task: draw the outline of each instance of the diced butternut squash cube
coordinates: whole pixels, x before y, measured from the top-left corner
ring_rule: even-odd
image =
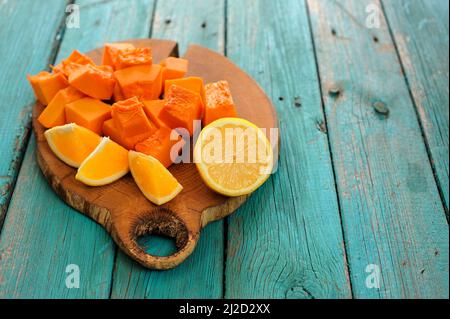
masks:
[[[194,129],[194,121],[201,118],[202,103],[200,95],[198,93],[177,85],[171,85],[166,95],[164,108],[160,111],[160,119],[166,123],[171,128],[186,128],[192,137]]]
[[[205,97],[206,101],[203,122],[203,127],[214,121],[221,118],[228,117],[238,117],[229,86],[228,81],[217,81],[219,82],[210,83],[205,86]]]
[[[121,88],[124,98],[130,98],[134,96],[147,100],[151,100],[156,99],[160,96],[162,88],[162,79],[161,66],[157,64],[153,64],[151,65],[143,65],[125,68],[114,72],[114,75]]]
[[[108,65],[114,68],[119,50],[133,49],[136,47],[130,43],[105,43],[104,48],[102,59],[102,64],[104,65]]]
[[[69,85],[65,77],[62,73],[51,73],[44,71],[34,75],[26,75],[31,85],[34,92],[35,97],[40,103],[44,105],[48,105],[55,95],[62,89],[66,88]]]
[[[165,96],[170,88],[170,86],[175,84],[195,92],[199,94],[201,96],[202,102],[201,116],[202,118],[204,113],[205,95],[204,88],[203,79],[199,77],[185,77],[187,78],[183,78],[170,80],[165,81],[164,90]]]
[[[116,82],[114,88],[113,94],[113,98],[114,102],[118,102],[123,100],[125,99],[123,95],[122,91],[117,81]]]
[[[69,75],[69,83],[74,87],[85,94],[93,98],[102,100],[106,100],[110,99],[113,93],[115,84],[115,80],[112,72],[112,68],[107,66],[98,67],[91,65],[83,65],[79,67]]]
[[[109,119],[103,123],[103,135],[106,136],[110,137],[111,139],[125,148],[129,150],[133,149],[135,144],[132,140],[128,139],[125,138],[120,130],[116,127],[113,119]]]
[[[188,89],[197,93],[200,95],[204,104],[204,95],[205,97],[203,79],[199,77],[185,77],[187,78],[183,78],[168,80],[165,82],[164,91],[165,95],[166,95],[171,86],[175,84],[184,88]]]
[[[70,74],[73,69],[72,63],[74,63],[80,65],[95,65],[95,64],[92,59],[76,50],[74,50],[68,57],[59,64],[58,65],[53,67],[53,71],[56,73],[60,72],[63,73],[68,78]]]
[[[167,123],[166,125],[160,118],[160,114],[165,104],[165,100],[149,100],[141,102],[144,104],[144,110],[148,118],[159,128],[163,127],[167,127]]]
[[[150,48],[134,48],[132,49],[123,49],[118,51],[117,57],[114,66],[116,71],[118,70],[133,66],[142,65],[152,65],[152,53]]]
[[[180,58],[172,57],[167,57],[167,58],[160,62],[160,64],[163,68],[163,84],[164,84],[166,80],[176,79],[184,77],[188,70],[188,60]]]
[[[102,130],[103,122],[110,118],[111,118],[111,106],[97,99],[94,99],[89,97],[85,97],[77,100],[66,105],[65,110],[66,119],[67,123],[75,123],[79,125],[89,129],[97,134],[101,134]]]
[[[112,107],[112,117],[115,126],[120,133],[121,139],[123,139],[127,145],[131,145],[134,147],[135,144],[149,137],[157,128],[147,117],[143,109],[143,104],[135,97],[115,103]]]
[[[167,127],[162,127],[156,131],[149,137],[143,141],[136,144],[135,149],[137,151],[145,154],[150,155],[157,159],[167,168],[173,163],[173,159],[175,159],[178,155],[184,144],[184,141],[181,136],[175,133],[174,139],[171,139],[171,134],[172,130]]]
[[[61,90],[57,93],[48,105],[43,111],[38,118],[38,120],[45,128],[49,128],[66,124],[65,111],[65,107],[67,104],[82,98],[86,95],[70,86]]]

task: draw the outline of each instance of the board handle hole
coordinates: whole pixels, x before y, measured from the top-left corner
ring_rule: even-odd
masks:
[[[186,245],[188,240],[188,231],[184,223],[170,210],[166,208],[161,208],[148,214],[147,214],[136,223],[134,229],[134,237],[137,244],[140,248],[148,254],[155,256],[166,257],[174,254]]]
[[[177,252],[177,248],[175,243],[175,239],[167,236],[151,234],[143,235],[137,238],[137,243],[141,249],[143,249],[146,253],[154,256],[165,257],[172,255]]]

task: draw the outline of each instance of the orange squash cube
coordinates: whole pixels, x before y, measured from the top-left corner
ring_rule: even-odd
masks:
[[[133,66],[142,65],[152,65],[152,53],[150,48],[134,48],[132,49],[123,49],[118,51],[116,60],[114,66],[116,71],[118,70]]]
[[[195,92],[199,94],[204,102],[205,93],[204,92],[204,86],[203,79],[199,77],[185,77],[187,78],[182,78],[169,80],[165,81],[164,91],[165,95],[166,95],[172,85],[177,85]]]
[[[163,68],[163,84],[164,84],[166,80],[176,79],[181,78],[187,73],[188,69],[188,60],[180,58],[172,57],[167,57],[167,58],[160,62],[160,64]]]
[[[128,139],[125,138],[120,130],[116,127],[113,119],[109,119],[104,122],[103,125],[102,132],[103,130],[103,135],[106,136],[110,137],[111,139],[125,148],[129,150],[133,149],[135,144],[134,144],[132,140]]]
[[[55,95],[62,89],[66,88],[69,85],[64,75],[60,73],[51,73],[44,71],[34,75],[27,75],[28,80],[30,83],[34,92],[35,97],[40,103],[44,105],[48,105]]]
[[[221,118],[228,117],[238,117],[229,86],[228,81],[217,81],[219,82],[210,83],[205,86],[205,96],[206,100],[204,114],[203,123],[203,127],[214,121]]]
[[[123,100],[125,99],[123,95],[122,91],[117,81],[116,82],[114,88],[113,94],[113,98],[114,102],[118,102]]]
[[[85,97],[77,100],[66,105],[65,107],[66,123],[72,123],[72,122],[89,129],[97,134],[101,134],[102,130],[103,122],[110,118],[111,118],[111,106],[97,99],[94,99],[89,97]]]
[[[97,67],[92,65],[81,65],[69,75],[69,84],[85,94],[93,98],[102,100],[106,100],[110,99],[113,93],[115,84],[115,80],[112,72],[112,68],[108,66]]]
[[[65,112],[65,108],[66,104],[70,103],[79,99],[83,98],[85,95],[71,86],[66,88],[59,91],[54,97],[43,111],[38,118],[38,120],[45,128],[49,128],[66,124]]]
[[[130,43],[105,43],[103,53],[102,60],[102,64],[104,65],[108,65],[114,68],[119,50],[135,49],[134,48],[136,47]]]
[[[171,128],[186,128],[192,137],[194,128],[194,120],[198,120],[201,118],[202,104],[201,98],[198,93],[177,85],[171,85],[167,93],[164,106],[160,113],[160,119],[164,122]]]
[[[121,88],[124,98],[130,98],[134,96],[147,100],[158,99],[161,93],[162,87],[162,79],[161,66],[157,64],[150,65],[140,65],[119,70],[114,72],[114,75]]]
[[[143,109],[143,104],[135,97],[112,104],[112,113],[111,113],[115,128],[120,132],[121,139],[124,140],[126,145],[133,148],[135,144],[149,137],[157,128],[147,117]]]
[[[167,127],[167,126],[160,118],[160,114],[165,104],[164,100],[145,100],[141,102],[144,104],[144,110],[148,118],[159,128],[163,127]]]
[[[135,145],[135,150],[142,153],[152,156],[157,159],[167,168],[173,163],[172,158],[174,158],[178,155],[184,144],[184,141],[181,136],[177,134],[175,139],[170,139],[172,130],[167,127],[162,127],[156,131],[149,137],[143,141],[140,142]]]
[[[52,67],[53,71],[53,72],[57,73],[59,72],[63,73],[68,78],[70,74],[73,69],[72,63],[74,63],[80,65],[95,65],[95,64],[92,59],[76,50],[74,50],[68,57],[59,64],[56,66]]]
[[[165,95],[166,95],[171,86],[175,84],[176,85],[183,87],[199,94],[202,100],[201,118],[202,117],[203,117],[204,112],[205,96],[204,88],[203,79],[199,77],[185,77],[187,78],[183,78],[170,80],[165,81],[164,91]]]

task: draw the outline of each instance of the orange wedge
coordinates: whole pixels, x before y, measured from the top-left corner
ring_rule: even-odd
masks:
[[[70,123],[62,126],[56,126],[45,131],[44,135],[51,149],[58,158],[68,165],[74,167],[79,167],[86,158],[97,146],[100,143],[101,137],[95,133],[74,123]]]
[[[129,172],[128,158],[128,151],[124,148],[107,137],[103,137],[101,141],[93,151],[81,164],[75,177],[78,180],[89,186],[102,186],[113,182],[119,179]]]
[[[157,205],[161,205],[173,199],[177,194],[181,192],[182,187],[171,173],[155,158],[149,155],[133,151],[129,151],[129,164],[131,173],[137,185],[147,199]]]
[[[228,196],[238,196],[250,194],[265,182],[270,175],[273,167],[273,153],[269,142],[266,136],[257,126],[250,122],[239,118],[222,118],[211,123],[202,130],[196,143],[194,149],[194,161],[201,176],[204,181],[210,188],[219,193]]]

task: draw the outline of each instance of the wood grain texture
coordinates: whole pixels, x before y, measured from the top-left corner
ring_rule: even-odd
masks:
[[[180,53],[184,53],[190,44],[198,44],[218,52],[224,53],[225,29],[224,14],[225,4],[225,0],[185,0],[182,2],[174,0],[166,0],[162,1],[158,1],[155,13],[152,29],[152,37],[162,39],[167,39],[175,41],[179,44]]]
[[[109,298],[114,259],[115,246],[107,233],[98,225],[69,207],[56,196],[41,174],[34,155],[35,144],[33,135],[27,150],[26,162],[22,168],[23,178],[19,179],[4,228],[5,232],[0,238],[0,291],[4,292],[3,297],[34,298]],[[142,17],[152,17],[153,1],[134,1],[126,6],[119,0],[106,2],[92,1],[80,1],[80,29],[66,29],[57,59],[60,60],[74,49],[89,50],[95,47],[99,42],[119,40],[130,37],[147,37],[150,27],[149,20]],[[72,262],[80,266],[81,278],[81,289],[67,289],[65,285],[65,267]],[[140,16],[142,21],[129,19],[131,13]],[[34,47],[44,50],[45,42],[40,41]],[[38,31],[42,27],[38,24],[32,24]],[[25,73],[29,70],[25,70],[20,74],[22,82]],[[48,62],[43,59],[41,69]],[[44,13],[40,20],[34,21],[44,21]],[[30,89],[30,103],[33,98]],[[24,224],[30,225],[25,231]],[[44,11],[46,6],[40,4]],[[39,71],[37,66],[33,73]]]
[[[365,26],[367,5],[375,1],[338,1],[334,2],[309,0],[308,4],[311,20],[322,87],[323,97],[334,164],[354,297],[362,298],[449,298],[449,245],[448,226],[414,109],[384,17],[380,15],[380,29],[369,29]],[[367,288],[366,283],[366,266],[374,264],[380,267],[380,288]],[[375,101],[383,101],[390,111],[388,115],[377,114],[372,105]],[[334,85],[340,88],[340,94],[328,94]]]
[[[56,61],[59,62],[66,57],[75,49],[81,52],[87,52],[99,47],[102,47],[105,42],[117,42],[125,39],[136,38],[146,38],[150,30],[155,0],[135,0],[131,1],[111,0],[107,1],[91,0],[76,0],[75,4],[79,5],[80,15],[80,28],[67,29],[64,34],[64,38],[57,57]]]
[[[114,256],[114,246],[108,234],[99,226],[86,217],[70,210],[53,191],[44,179],[36,162],[35,153],[35,138],[31,135],[31,140],[27,149],[23,164],[5,221],[4,229],[0,238],[0,298],[107,298],[109,294],[111,275]],[[65,282],[68,275],[65,268],[72,263],[78,266],[80,271],[80,284],[79,289],[68,289]]]
[[[228,0],[227,55],[255,78],[276,104],[280,122],[281,151],[278,172],[250,198],[237,214],[230,217],[225,282],[225,298],[348,298],[351,294],[346,265],[346,261],[333,175],[326,134],[323,129],[324,117],[322,112],[319,88],[305,4],[301,1],[253,1],[244,6],[237,0]]]
[[[449,1],[432,0],[428,1],[396,1],[388,0],[383,2],[383,7],[393,35],[404,69],[427,142],[441,191],[445,201],[445,206],[448,214],[449,200],[449,70]]]
[[[127,256],[120,252],[117,257],[112,293],[112,298],[222,298],[222,284],[224,266],[223,251],[223,221],[218,221],[209,225],[202,231],[202,235],[192,256],[177,268],[163,272],[149,271],[129,260]],[[210,0],[195,1],[191,0],[181,2],[164,0],[157,3],[154,22],[152,28],[152,37],[176,40],[179,44],[180,53],[183,54],[189,43],[197,43],[219,52],[223,52],[224,32],[224,18],[221,12],[223,12],[224,1]],[[154,253],[163,253],[170,250],[170,243],[166,241],[158,241],[152,238],[150,244],[162,246]],[[202,28],[202,23],[206,21],[206,28]]]
[[[25,77],[27,73],[33,74],[48,67],[52,54],[52,47],[58,43],[56,37],[60,23],[64,20],[66,1],[48,1],[44,3],[27,0],[25,1],[10,1],[0,3],[0,57],[2,64],[0,71],[0,110],[2,115],[0,119],[0,147],[2,160],[0,164],[0,230],[11,196],[22,160],[30,129],[30,115],[31,105],[34,100],[33,93]],[[35,23],[44,19],[46,23]]]

